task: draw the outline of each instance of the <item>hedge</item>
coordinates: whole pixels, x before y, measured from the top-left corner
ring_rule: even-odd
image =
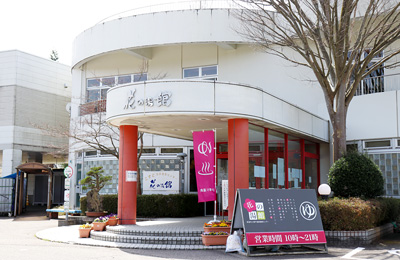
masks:
[[[383,198],[367,200],[363,200],[359,198],[350,198],[346,199],[335,198],[325,201],[323,200],[319,201],[319,206],[324,230],[343,231],[356,231],[370,229],[385,223],[389,223],[399,219],[400,211],[400,200],[392,198]]]
[[[163,195],[156,194],[152,195],[137,195],[137,217],[149,218],[164,217],[189,217],[200,216],[204,214],[204,203],[198,203],[198,196],[195,194],[181,194]],[[118,195],[102,195],[103,201],[103,210],[109,213],[117,213],[118,205]],[[87,210],[86,203],[86,197],[81,197],[81,209],[83,213]]]

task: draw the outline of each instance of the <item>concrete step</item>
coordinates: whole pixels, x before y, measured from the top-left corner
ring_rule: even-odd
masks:
[[[187,236],[183,237],[175,236],[140,235],[126,235],[118,234],[107,232],[101,232],[91,231],[91,238],[97,240],[113,242],[120,243],[143,244],[147,244],[174,245],[202,245],[202,241],[201,236],[193,237]]]
[[[163,230],[163,229],[158,230],[150,229],[139,229],[135,226],[129,227],[131,226],[107,226],[106,229],[108,233],[115,234],[133,236],[147,236],[170,237],[201,237],[203,230],[202,228],[189,228],[170,230],[172,229],[167,229]]]

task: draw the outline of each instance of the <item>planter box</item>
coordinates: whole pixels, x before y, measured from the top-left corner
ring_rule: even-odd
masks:
[[[219,231],[230,233],[230,229],[232,228],[228,227],[204,227],[204,232],[221,232]]]
[[[389,234],[393,233],[393,224],[385,224],[385,225],[371,229],[362,231],[325,231],[325,235],[327,240],[328,245],[334,246],[343,246],[366,245],[370,244],[378,240],[382,237]]]
[[[226,242],[229,235],[201,235],[202,237],[202,241],[205,246],[220,245],[226,245]]]
[[[118,224],[118,218],[110,218],[109,220],[108,218],[107,225],[112,226],[114,226]]]
[[[79,237],[82,238],[88,238],[90,235],[91,228],[81,228],[83,229],[79,229]]]
[[[91,223],[93,224],[93,230],[96,231],[103,231],[105,228],[107,224],[107,222],[95,222]]]

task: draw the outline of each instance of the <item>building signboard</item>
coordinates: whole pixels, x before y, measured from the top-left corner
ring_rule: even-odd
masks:
[[[326,239],[322,224],[321,218],[315,191],[310,189],[306,190],[258,189],[238,189],[236,195],[234,212],[232,224],[232,230],[243,229],[248,246],[252,246],[304,244],[326,244]]]
[[[143,171],[143,194],[178,194],[180,189],[179,184],[179,171]]]

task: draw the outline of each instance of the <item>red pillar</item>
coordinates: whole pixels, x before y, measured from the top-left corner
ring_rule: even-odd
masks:
[[[248,151],[249,143],[248,145],[249,140],[248,119],[229,119],[228,122],[228,182],[229,192],[228,211],[228,219],[232,219],[233,215],[235,197],[236,195],[236,191],[238,188],[243,189],[249,189],[249,149]]]
[[[122,125],[120,128],[119,160],[119,175],[118,198],[118,212],[119,224],[136,224],[137,195],[137,181],[133,181],[132,176],[132,171],[137,172],[137,149],[138,127],[130,125]]]

